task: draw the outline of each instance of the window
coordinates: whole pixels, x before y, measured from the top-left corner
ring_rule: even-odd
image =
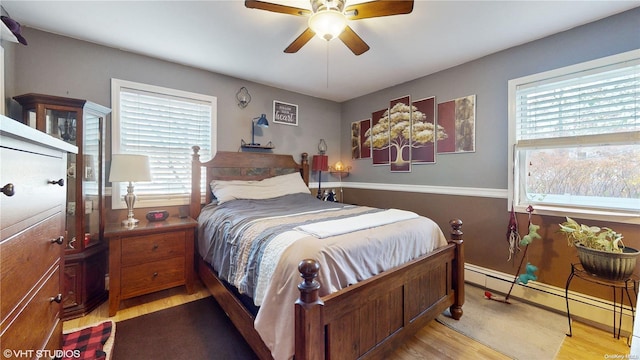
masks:
[[[112,128],[112,153],[144,154],[149,156],[152,181],[135,183],[136,207],[149,207],[188,204],[191,190],[191,160],[192,146],[196,145],[200,146],[201,159],[208,160],[215,151],[216,107],[216,97],[125,81],[112,78],[112,101],[113,105]],[[127,208],[122,198],[126,191],[127,183],[112,183],[112,208]],[[201,186],[206,186],[204,179]]]
[[[640,49],[630,52],[509,81],[509,113],[510,159],[509,200],[520,212],[530,205],[538,210],[554,212],[561,216],[569,215],[625,221],[623,217],[637,219],[640,215]]]

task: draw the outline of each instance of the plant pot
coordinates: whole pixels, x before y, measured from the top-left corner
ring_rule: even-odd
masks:
[[[635,268],[638,255],[640,255],[640,251],[629,247],[625,247],[622,253],[611,252],[592,249],[576,244],[579,259],[584,269],[591,274],[610,280],[626,280],[633,272]]]

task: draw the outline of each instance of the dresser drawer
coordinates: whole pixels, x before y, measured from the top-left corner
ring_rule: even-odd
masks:
[[[185,282],[185,258],[184,256],[174,258],[146,263],[138,265],[123,267],[121,271],[121,280],[122,284],[121,291],[121,297],[126,298],[160,290],[184,284]]]
[[[51,336],[60,336],[51,332],[55,327],[58,328],[60,323],[59,318],[61,307],[59,303],[51,301],[51,298],[57,296],[60,292],[60,269],[57,265],[43,278],[44,282],[38,283],[33,297],[24,308],[17,309],[15,313],[11,314],[8,319],[3,319],[1,331],[2,335],[0,342],[2,345],[2,350],[8,349],[17,350],[39,350],[45,347]],[[55,344],[59,346],[62,344]]]
[[[131,237],[122,239],[122,258],[121,262],[123,266],[133,265],[181,256],[184,257],[185,251],[185,231],[174,231],[162,234]]]
[[[63,213],[59,212],[28,229],[13,236],[0,243],[0,265],[2,277],[0,284],[0,293],[2,298],[0,313],[5,315],[12,310],[31,289],[33,285],[42,277],[44,273],[60,260],[63,253],[63,245],[51,241],[63,234],[62,223]]]
[[[62,186],[48,182],[63,179],[66,183],[66,153],[62,158],[58,158],[10,149],[2,147],[0,151],[2,162],[0,169],[0,186],[12,184],[15,192],[13,196],[7,196],[1,193],[0,210],[0,226],[3,230],[1,238],[6,238],[15,234],[51,214],[51,209],[66,205],[66,184]]]

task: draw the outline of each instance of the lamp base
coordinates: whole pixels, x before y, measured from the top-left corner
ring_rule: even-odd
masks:
[[[122,221],[122,226],[131,228],[136,226],[139,224],[139,220],[134,218],[129,218]]]

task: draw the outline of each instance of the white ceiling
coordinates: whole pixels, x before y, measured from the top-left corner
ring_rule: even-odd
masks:
[[[440,1],[416,0],[411,14],[353,21],[349,24],[372,48],[361,56],[355,56],[338,39],[330,42],[315,37],[296,54],[286,54],[282,51],[307,27],[307,18],[246,8],[242,0],[176,1],[47,1],[2,0],[2,6],[10,16],[25,26],[192,66],[304,94],[341,102],[420,77],[508,48],[534,40],[640,6],[639,1]],[[309,0],[273,0],[272,2],[310,9]],[[364,0],[347,1],[347,5]]]

